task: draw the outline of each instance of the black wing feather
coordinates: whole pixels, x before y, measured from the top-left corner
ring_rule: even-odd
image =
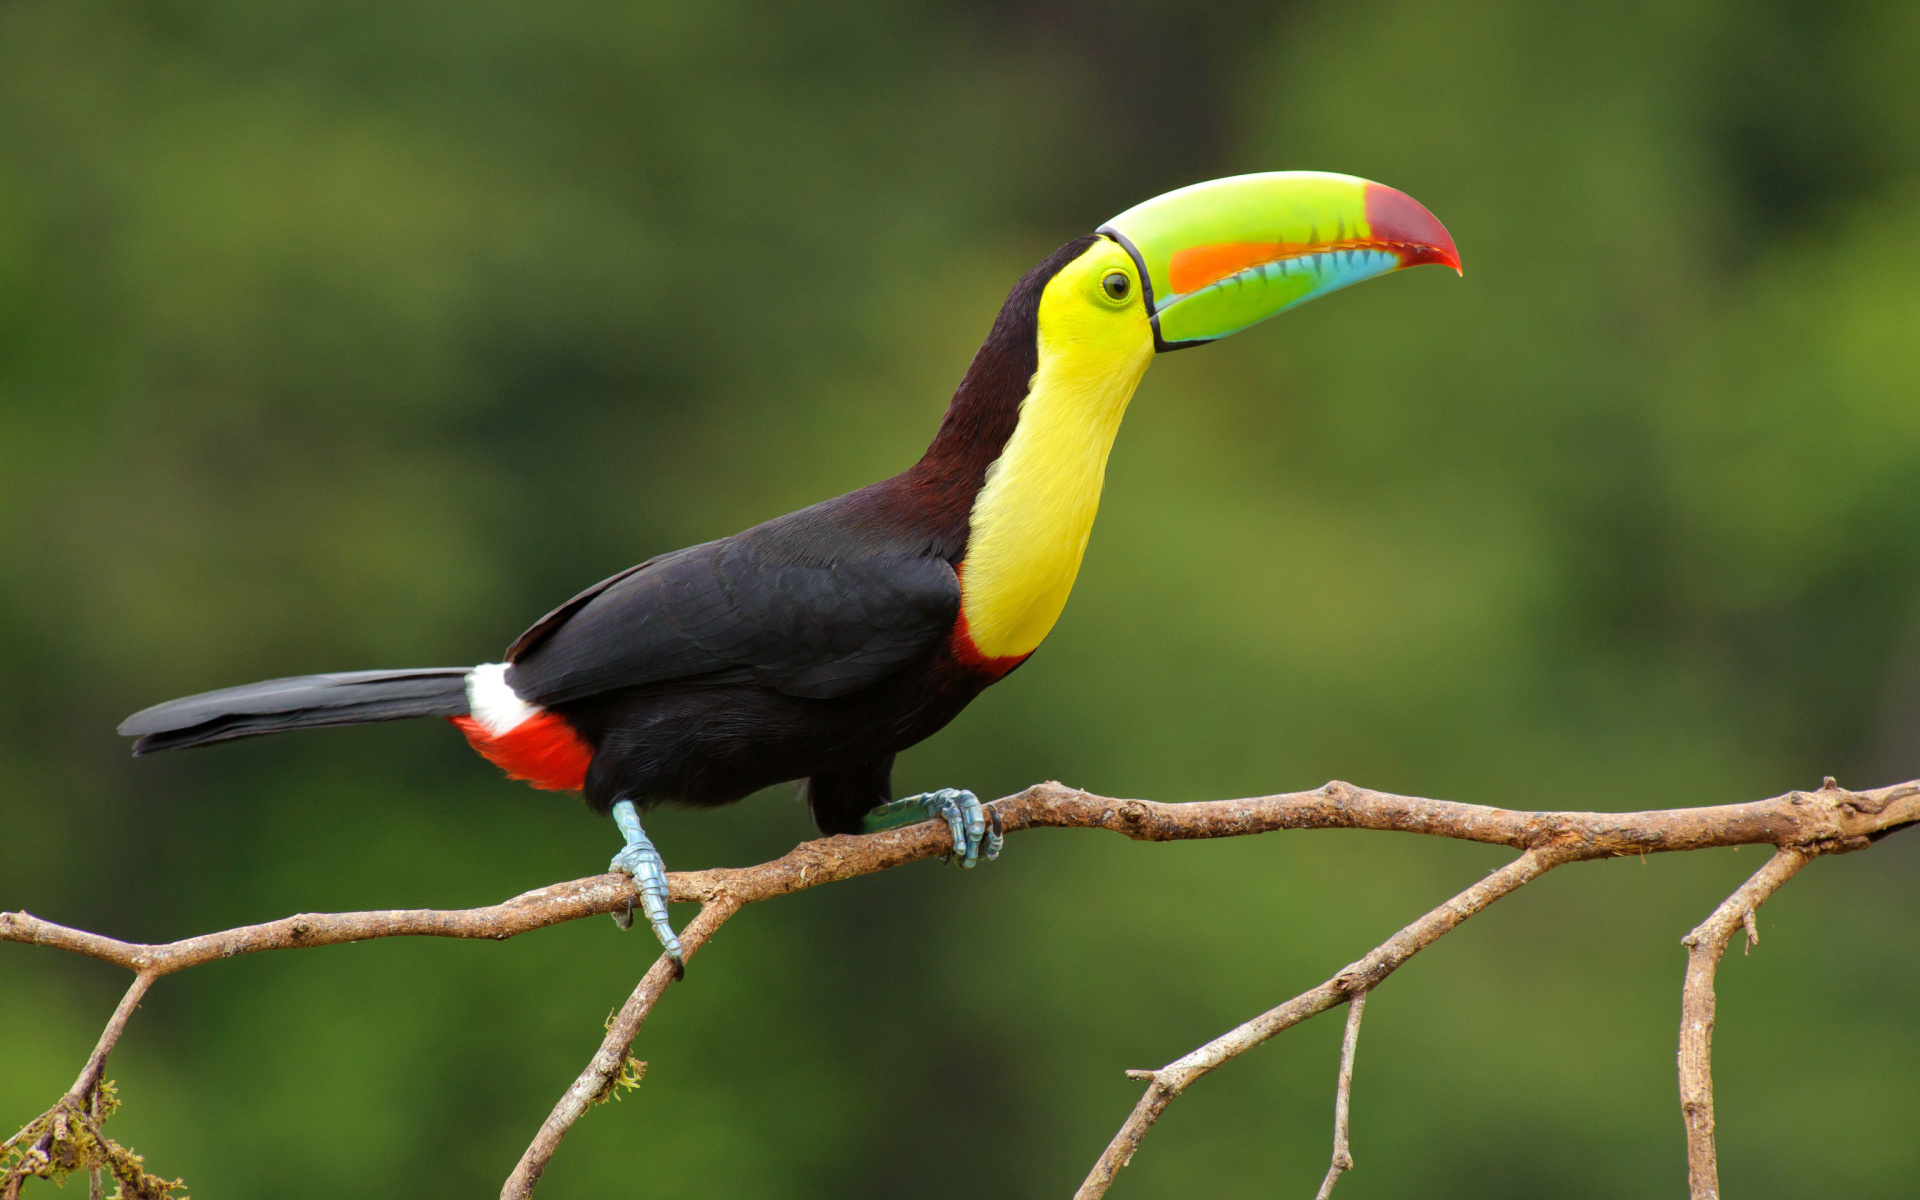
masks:
[[[662,556],[598,584],[536,624],[511,650],[509,682],[522,697],[550,706],[615,691],[682,681],[709,683],[754,682],[798,697],[830,699],[868,687],[946,638],[959,614],[960,586],[951,564],[923,548],[828,539],[789,518],[730,538]],[[820,541],[841,541],[841,554],[822,553]]]

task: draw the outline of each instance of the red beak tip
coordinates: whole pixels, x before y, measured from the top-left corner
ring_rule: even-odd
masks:
[[[1453,267],[1460,276],[1464,274],[1454,241],[1439,220],[1424,206],[1405,193],[1385,185],[1369,183],[1365,191],[1366,217],[1374,237],[1423,248],[1414,261],[1438,263]]]

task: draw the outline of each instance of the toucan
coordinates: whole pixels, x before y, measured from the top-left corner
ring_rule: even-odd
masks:
[[[777,783],[797,780],[822,834],[858,834],[933,819],[949,825],[953,858],[968,868],[998,855],[1001,830],[972,792],[950,788],[894,801],[889,777],[896,754],[940,730],[980,693],[1025,662],[1051,630],[1069,597],[1095,518],[1110,449],[1133,392],[1156,354],[1208,344],[1346,285],[1420,263],[1461,267],[1452,237],[1425,207],[1398,190],[1347,175],[1301,171],[1248,174],[1194,184],[1141,203],[1050,254],[1015,284],[953,396],[929,449],[905,472],[726,537],[658,556],[593,585],[538,620],[496,662],[473,667],[362,671],[279,679],[167,701],[121,723],[137,755],[286,730],[420,717],[448,718],[484,758],[539,789],[582,792],[592,811],[612,815],[626,842],[610,866],[631,875],[645,914],[677,969],[683,953],[667,918],[665,866],[639,818],[659,803],[719,807]]]

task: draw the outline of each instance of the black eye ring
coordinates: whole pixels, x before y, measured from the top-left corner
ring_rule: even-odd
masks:
[[[1102,281],[1102,287],[1106,295],[1113,300],[1118,301],[1126,299],[1130,293],[1131,285],[1131,280],[1125,273],[1116,271],[1106,275]]]

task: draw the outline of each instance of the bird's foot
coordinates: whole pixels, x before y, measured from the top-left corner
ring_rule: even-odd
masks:
[[[997,857],[1003,845],[1003,832],[998,814],[984,806],[970,790],[948,788],[889,802],[870,811],[863,819],[863,832],[872,833],[918,823],[929,819],[946,821],[951,834],[954,849],[942,861],[958,860],[963,867],[970,868]]]
[[[626,840],[624,848],[612,858],[609,870],[630,874],[639,893],[642,908],[666,953],[673,962],[677,975],[684,976],[684,958],[681,945],[668,920],[667,903],[670,891],[663,860],[641,826],[633,801],[623,799],[614,804],[612,812],[617,825]],[[623,930],[632,927],[632,909],[630,900],[626,909],[613,913],[616,924]]]

